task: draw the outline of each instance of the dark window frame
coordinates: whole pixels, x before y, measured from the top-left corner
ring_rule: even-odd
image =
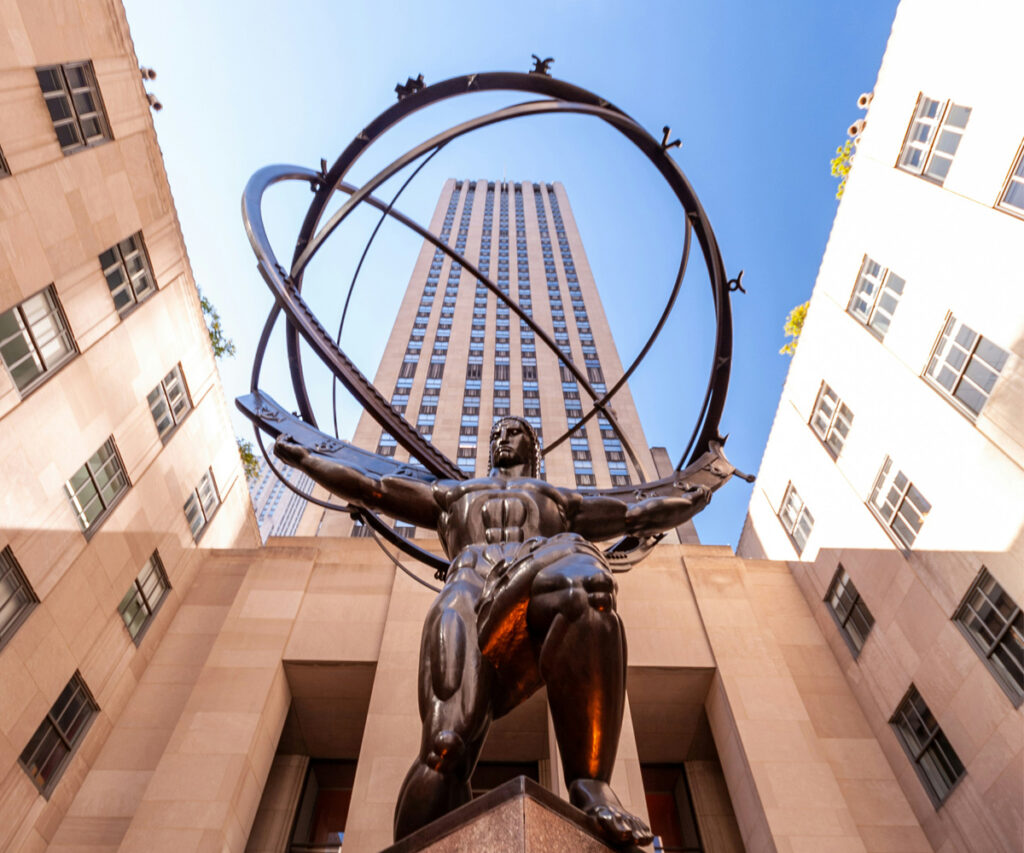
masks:
[[[966,769],[915,685],[911,684],[889,721],[898,740],[911,762],[936,811],[942,806],[966,775]],[[956,777],[950,781],[942,780],[949,786],[942,790],[938,789],[935,782],[921,762],[926,758],[933,762],[944,762]],[[922,742],[913,732],[913,720],[915,716],[925,736]],[[909,728],[910,732],[901,727],[901,721]],[[929,725],[929,719],[934,723],[934,728]]]
[[[77,669],[40,724],[19,756],[19,764],[45,798],[49,799],[52,793],[98,715],[99,707],[80,673]],[[46,735],[51,731],[56,734],[57,738],[41,765],[36,763],[37,771],[30,770],[36,752],[45,742]],[[63,746],[66,751],[64,755],[43,779],[41,772],[58,746]],[[62,724],[62,717],[71,706],[71,702],[79,695],[85,700],[69,723]],[[74,690],[60,706],[70,687]],[[89,712],[84,720],[78,721],[83,712]],[[29,751],[35,742],[36,748]]]
[[[159,291],[158,285],[141,229],[114,244],[99,255],[99,261],[116,310],[122,320]],[[131,295],[131,300],[118,308],[116,292],[123,291]],[[117,286],[111,287],[110,276],[115,272],[120,274],[121,281]],[[136,282],[140,280],[146,280],[149,284],[148,288],[136,290]],[[129,265],[138,259],[140,268],[133,274]],[[104,255],[112,254],[111,261],[104,266]],[[132,244],[129,249],[125,244]]]
[[[158,553],[154,551],[136,577],[118,606],[118,611],[125,625],[126,630],[136,646],[139,645],[166,599],[171,586],[170,582]],[[147,592],[146,583],[150,575],[155,575],[159,583],[156,601],[151,600],[152,591]],[[135,620],[135,616],[141,612],[147,613],[145,618],[132,633],[132,624]],[[137,600],[139,607],[130,619],[126,614],[129,609]],[[147,578],[141,578],[145,572]]]
[[[787,536],[798,555],[802,555],[813,531],[814,521],[814,516],[808,508],[806,503],[791,481],[789,481],[776,514]],[[792,525],[783,517],[783,513],[788,506],[791,495],[794,495],[799,502],[799,506],[796,510]],[[800,524],[805,514],[810,521],[810,525],[806,533],[806,538],[801,542],[795,535],[795,531],[800,528]]]
[[[43,366],[43,371],[23,385],[19,386],[6,359],[0,355],[0,359],[21,399],[24,399],[55,375],[80,353],[54,284],[50,284],[0,314],[4,315],[15,311],[19,330],[0,341],[0,347],[7,345],[19,335],[26,340],[32,352],[21,358],[16,365],[32,354]],[[62,337],[68,350],[50,364],[43,356],[42,348],[51,342],[49,340],[41,344],[25,312],[24,305],[41,295],[49,306],[46,316],[53,318],[60,329],[51,340]]]
[[[835,461],[840,456],[852,429],[854,414],[843,400],[827,382],[822,381],[808,423],[812,431],[831,458]],[[820,432],[815,421],[819,413],[826,423]],[[830,415],[825,410],[826,405],[833,406]],[[838,450],[832,445],[838,435]],[[845,424],[846,432],[841,431]],[[844,412],[848,417],[844,417]]]
[[[1001,647],[1012,645],[1015,634],[1019,645],[1024,645],[1024,615],[1019,604],[1013,600],[986,567],[982,566],[977,576],[965,594],[952,617],[957,626],[1015,707],[1019,708],[1024,701],[1024,677],[1018,684],[1003,663],[994,662],[993,658]],[[985,598],[992,613],[980,614],[972,601],[979,592]],[[982,624],[991,638],[991,642],[985,642],[980,630],[974,629],[969,623],[972,616]],[[989,624],[989,617],[994,614],[1004,623],[995,630]],[[1001,597],[1010,605],[1008,617],[998,605]],[[1014,658],[1011,648],[1008,655],[1019,670],[1023,664]],[[992,581],[993,590],[985,590],[986,581]]]
[[[112,434],[100,446],[64,483],[65,492],[86,539],[91,539],[132,487],[132,483],[120,454]],[[103,510],[87,525],[83,523],[82,514],[85,508],[78,501],[80,486],[77,490],[71,488],[71,480],[85,469],[88,481],[96,493],[94,498],[100,500]],[[105,468],[113,460],[124,479],[123,487],[108,501],[104,501],[101,491],[96,479],[97,473]],[[89,466],[89,462],[109,445],[112,454],[101,464],[95,473]],[[90,499],[85,506],[92,504]],[[109,482],[115,477],[111,476]]]
[[[845,642],[855,660],[859,657],[875,622],[874,618],[845,568],[839,563],[823,599]],[[857,625],[857,616],[867,627],[858,643],[858,639],[848,626],[851,620]],[[846,612],[839,612],[844,604]],[[849,594],[844,596],[844,592]]]
[[[183,507],[186,520],[195,543],[199,543],[205,532],[210,526],[219,509],[223,502],[221,495],[211,468],[207,468],[196,487],[190,493]],[[209,513],[202,500],[200,489],[207,477],[216,501]],[[188,515],[188,507],[194,500],[199,511],[199,516],[203,518],[205,522],[194,531]]]
[[[67,156],[114,139],[92,60],[82,60],[73,62],[36,67],[37,77],[62,153]],[[69,143],[61,141],[60,130],[63,126],[73,128],[76,141]],[[89,93],[94,97],[93,109],[90,113],[80,109],[82,96]],[[54,109],[48,104],[60,100],[64,102],[67,114],[59,118],[55,117]],[[89,120],[95,121],[99,130],[98,134],[88,137],[82,123]],[[49,89],[44,87],[44,74],[53,74],[58,87]],[[84,81],[83,86],[72,86],[71,75],[79,71]]]
[[[3,590],[5,582],[11,586],[11,592],[0,599],[0,615],[18,596],[21,600],[16,609],[4,622],[0,622],[0,651],[10,641],[38,604],[39,599],[16,559],[9,545],[0,550],[0,594]]]
[[[147,400],[161,443],[166,445],[194,409],[194,405],[180,361],[173,367],[147,395]],[[180,381],[183,398],[187,406],[178,417],[175,413],[167,387],[167,379],[175,374]],[[161,433],[154,406],[153,396],[160,392],[160,401],[166,408],[171,420],[171,425]]]
[[[898,467],[890,482],[889,471],[895,467],[894,459],[887,455],[873,483],[872,490],[866,503],[869,510],[893,542],[907,555],[911,552],[920,530],[913,531],[913,538],[908,543],[895,527],[897,520],[903,520],[905,526],[913,527],[908,524],[908,516],[900,512],[905,504],[909,503],[920,519],[919,529],[923,525],[931,508],[930,504],[912,480]],[[892,515],[887,519],[883,513],[885,505],[890,503],[889,499],[894,489],[898,494],[898,500],[893,505]],[[916,493],[926,505],[922,512],[910,492]],[[901,477],[906,481],[901,487],[896,485]],[[888,488],[883,498],[881,489],[887,484]],[[881,505],[876,504],[876,498],[881,498]]]

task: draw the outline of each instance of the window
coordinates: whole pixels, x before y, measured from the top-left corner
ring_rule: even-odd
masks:
[[[212,470],[208,469],[202,476],[197,487],[189,496],[184,505],[185,516],[194,539],[197,543],[208,525],[220,504],[220,500],[213,477]]]
[[[0,650],[6,644],[38,602],[38,599],[17,563],[9,546],[0,550]]]
[[[861,597],[845,569],[840,564],[837,569],[824,599],[837,624],[844,639],[854,656],[858,656],[874,623],[874,619]]]
[[[43,794],[48,797],[59,779],[76,747],[80,744],[98,710],[97,706],[80,674],[76,671],[33,735],[19,757],[19,763]]]
[[[118,606],[118,610],[133,641],[138,644],[156,611],[162,602],[169,587],[169,583],[158,554],[154,552],[147,561]]]
[[[888,330],[895,310],[906,283],[904,279],[880,265],[865,255],[847,311],[882,339]]]
[[[997,204],[1000,208],[1016,215],[1024,217],[1024,144],[1022,144],[1013,167],[1007,179],[1005,186]]]
[[[973,415],[979,414],[985,404],[1008,357],[1008,353],[961,322],[949,315],[931,356],[925,377],[935,388]]]
[[[908,756],[913,761],[918,775],[936,808],[942,804],[958,781],[965,775],[966,770],[915,686],[912,685],[890,721]]]
[[[942,102],[927,97],[921,94],[897,164],[900,169],[920,175],[941,185],[947,176],[971,112],[970,108],[947,101]]]
[[[930,504],[902,471],[896,471],[888,455],[877,477],[871,495],[869,505],[886,528],[903,545],[909,550],[921,528],[924,517],[930,509]]]
[[[146,397],[160,438],[166,443],[176,425],[180,424],[192,407],[184,382],[180,365],[176,365]]]
[[[69,359],[76,353],[75,345],[59,304],[55,290],[52,285],[0,315],[0,356],[18,390],[23,394],[35,386]]]
[[[841,452],[852,425],[853,414],[830,387],[823,381],[810,420],[810,425],[834,458]]]
[[[1024,616],[1019,605],[1009,597],[992,575],[983,567],[953,617],[970,642],[1017,707],[1024,701]]]
[[[64,485],[65,489],[83,531],[93,530],[112,509],[121,496],[128,490],[129,482],[111,436]]]
[[[790,538],[798,553],[802,553],[813,527],[814,519],[791,482],[787,486],[778,514],[779,519]]]
[[[154,293],[156,289],[155,281],[144,245],[141,232],[137,232],[104,252],[98,257],[114,301],[115,308],[119,314],[124,314],[135,305]]]
[[[36,68],[37,77],[61,147],[65,155],[112,138],[96,81],[91,61],[85,61]]]

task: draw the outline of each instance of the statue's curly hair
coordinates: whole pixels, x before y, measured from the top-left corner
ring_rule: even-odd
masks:
[[[540,442],[535,429],[524,417],[512,415],[502,417],[492,425],[489,437],[489,447],[488,470],[494,470],[494,440],[501,425],[507,422],[515,422],[523,428],[532,444],[533,452],[531,461],[532,469],[529,476],[536,478],[540,475],[541,451]]]

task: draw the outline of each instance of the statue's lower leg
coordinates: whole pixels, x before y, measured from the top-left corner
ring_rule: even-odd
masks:
[[[571,598],[550,623],[541,651],[540,669],[548,691],[549,702],[571,802],[589,815],[597,831],[612,842],[645,845],[651,841],[651,832],[643,821],[626,811],[609,785],[620,734],[625,697],[626,647],[621,621],[613,608],[613,592],[592,592],[576,587],[560,592]]]
[[[469,779],[490,725],[489,672],[481,660],[476,638],[473,590],[462,589],[454,583],[434,602],[424,627],[421,648],[419,681],[420,703],[423,725],[420,753],[403,781],[396,807],[394,837],[398,840],[472,799]]]

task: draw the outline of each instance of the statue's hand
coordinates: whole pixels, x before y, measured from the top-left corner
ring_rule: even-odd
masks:
[[[294,467],[302,468],[310,456],[309,450],[304,446],[296,442],[294,438],[286,434],[282,434],[276,439],[273,450],[276,456],[286,463]]]
[[[691,505],[702,508],[710,502],[712,494],[712,489],[705,485],[699,484],[695,484],[687,487],[681,496],[690,500]]]

